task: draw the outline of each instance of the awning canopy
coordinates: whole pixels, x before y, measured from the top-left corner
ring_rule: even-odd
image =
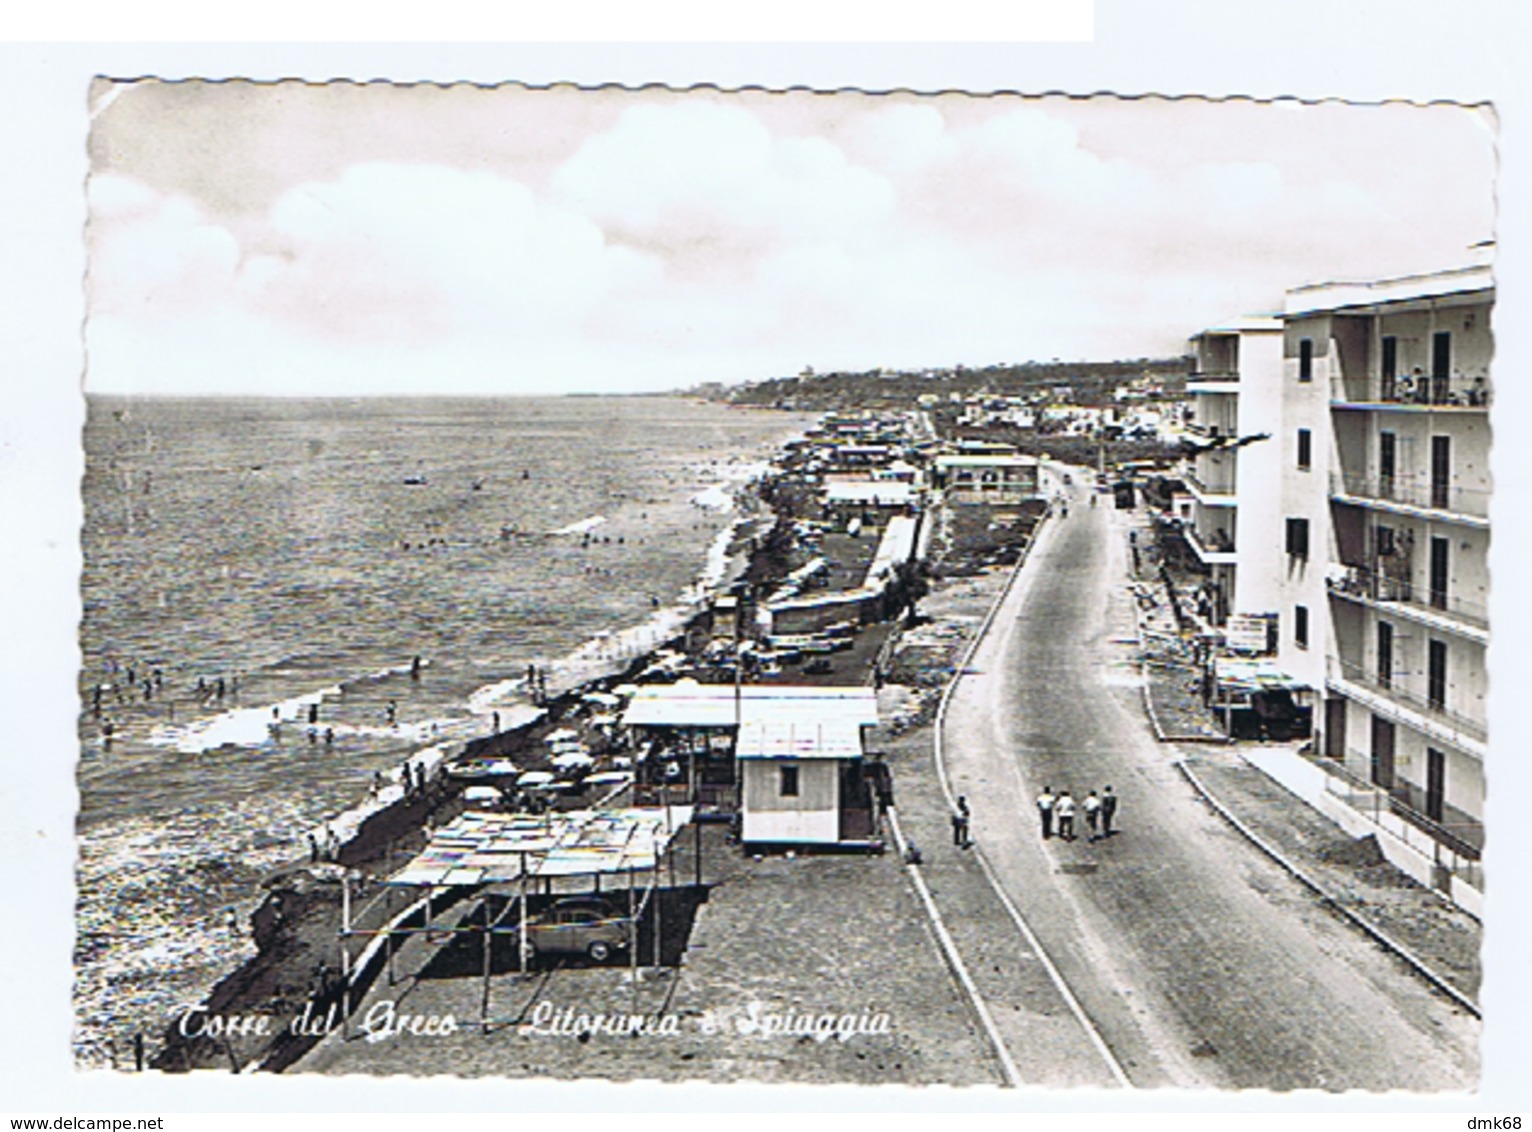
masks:
[[[500,883],[529,878],[620,873],[655,869],[676,833],[692,819],[692,806],[675,806],[572,811],[560,814],[535,815],[465,812],[433,834],[427,848],[386,882],[393,885],[459,886]]]
[[[629,726],[733,728],[775,723],[792,724],[802,728],[843,724],[855,727],[876,725],[878,721],[876,692],[862,686],[758,685],[705,685],[690,681],[681,681],[674,684],[644,686],[634,693],[622,721]]]

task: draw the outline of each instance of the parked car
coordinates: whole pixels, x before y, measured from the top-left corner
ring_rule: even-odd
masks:
[[[603,901],[589,897],[574,897],[558,900],[546,910],[527,921],[527,940],[536,954],[583,954],[598,962],[604,961],[615,951],[627,949],[628,943],[628,925]]]

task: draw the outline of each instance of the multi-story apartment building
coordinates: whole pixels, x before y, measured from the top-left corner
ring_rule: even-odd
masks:
[[[1282,322],[1279,318],[1251,318],[1205,331],[1189,340],[1194,369],[1186,385],[1194,406],[1189,429],[1199,449],[1186,466],[1185,483],[1193,499],[1191,521],[1184,530],[1191,548],[1211,574],[1211,621],[1222,626],[1230,613],[1264,614],[1276,611],[1276,551],[1254,532],[1266,531],[1275,520],[1276,502],[1269,491],[1279,472],[1272,442],[1253,439],[1268,431],[1281,409]],[[1240,539],[1241,526],[1252,532],[1252,538]]]
[[[1193,546],[1232,594],[1232,612],[1277,614],[1276,670],[1321,695],[1311,755],[1298,778],[1348,829],[1379,831],[1397,862],[1476,912],[1482,887],[1489,514],[1489,468],[1493,283],[1487,266],[1371,282],[1305,286],[1289,291],[1281,320],[1255,320],[1194,338],[1201,373],[1191,380],[1202,438],[1233,428],[1247,444],[1198,454],[1190,485],[1198,498]],[[1275,360],[1257,352],[1274,342],[1281,352]],[[1226,553],[1214,542],[1220,529],[1230,536]]]
[[[1488,620],[1489,460],[1492,279],[1487,266],[1396,279],[1303,286],[1289,292],[1281,320],[1255,318],[1192,339],[1198,370],[1190,382],[1200,449],[1188,474],[1196,501],[1189,541],[1230,601],[1225,612],[1275,615],[1279,640],[1273,665],[1284,677],[1321,695],[1309,758],[1298,763],[1263,754],[1257,758],[1354,832],[1375,832],[1397,864],[1477,912],[1483,880]]]
[[[1287,380],[1313,384],[1318,400],[1328,400],[1328,545],[1313,544],[1328,560],[1323,575],[1297,594],[1310,601],[1326,600],[1328,615],[1321,754],[1385,795],[1391,815],[1432,836],[1434,865],[1474,881],[1482,848],[1487,679],[1491,313],[1495,294],[1489,268],[1477,267],[1376,283],[1299,288],[1289,293],[1286,316]],[[1294,501],[1294,518],[1305,518],[1317,485]]]

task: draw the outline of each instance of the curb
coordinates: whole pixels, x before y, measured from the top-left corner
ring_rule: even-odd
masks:
[[[1482,1020],[1479,1006],[1400,943],[1347,907],[1241,821],[1208,790],[1181,758],[1173,763],[1200,796],[1227,822],[1249,841],[1317,896],[1322,904],[1362,930],[1369,937],[1402,960],[1418,975],[1475,1017]]]
[[[885,811],[893,833],[897,851],[935,934],[943,959],[964,992],[990,1044],[1001,1071],[1004,1085],[1020,1088],[1024,1083],[1001,1038],[993,1018],[959,953],[917,865],[910,860],[908,846],[898,821],[896,806]]]
[[[1143,629],[1144,619],[1135,599],[1134,613],[1135,631],[1139,652],[1140,685],[1145,712],[1157,741],[1163,743],[1198,743],[1227,745],[1235,742],[1231,737],[1207,735],[1170,735],[1165,732],[1157,716],[1149,688],[1148,660],[1144,658],[1145,643]]]

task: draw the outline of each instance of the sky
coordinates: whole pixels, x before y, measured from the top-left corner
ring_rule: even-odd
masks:
[[[1494,237],[1495,123],[1490,111],[1462,106],[1046,97],[437,85],[100,81],[91,88],[86,389],[98,393],[337,395],[652,391],[816,371],[1179,355],[1189,335],[1243,314],[1280,309],[1284,289],[1304,283],[1428,271],[1469,262],[1471,245]]]

